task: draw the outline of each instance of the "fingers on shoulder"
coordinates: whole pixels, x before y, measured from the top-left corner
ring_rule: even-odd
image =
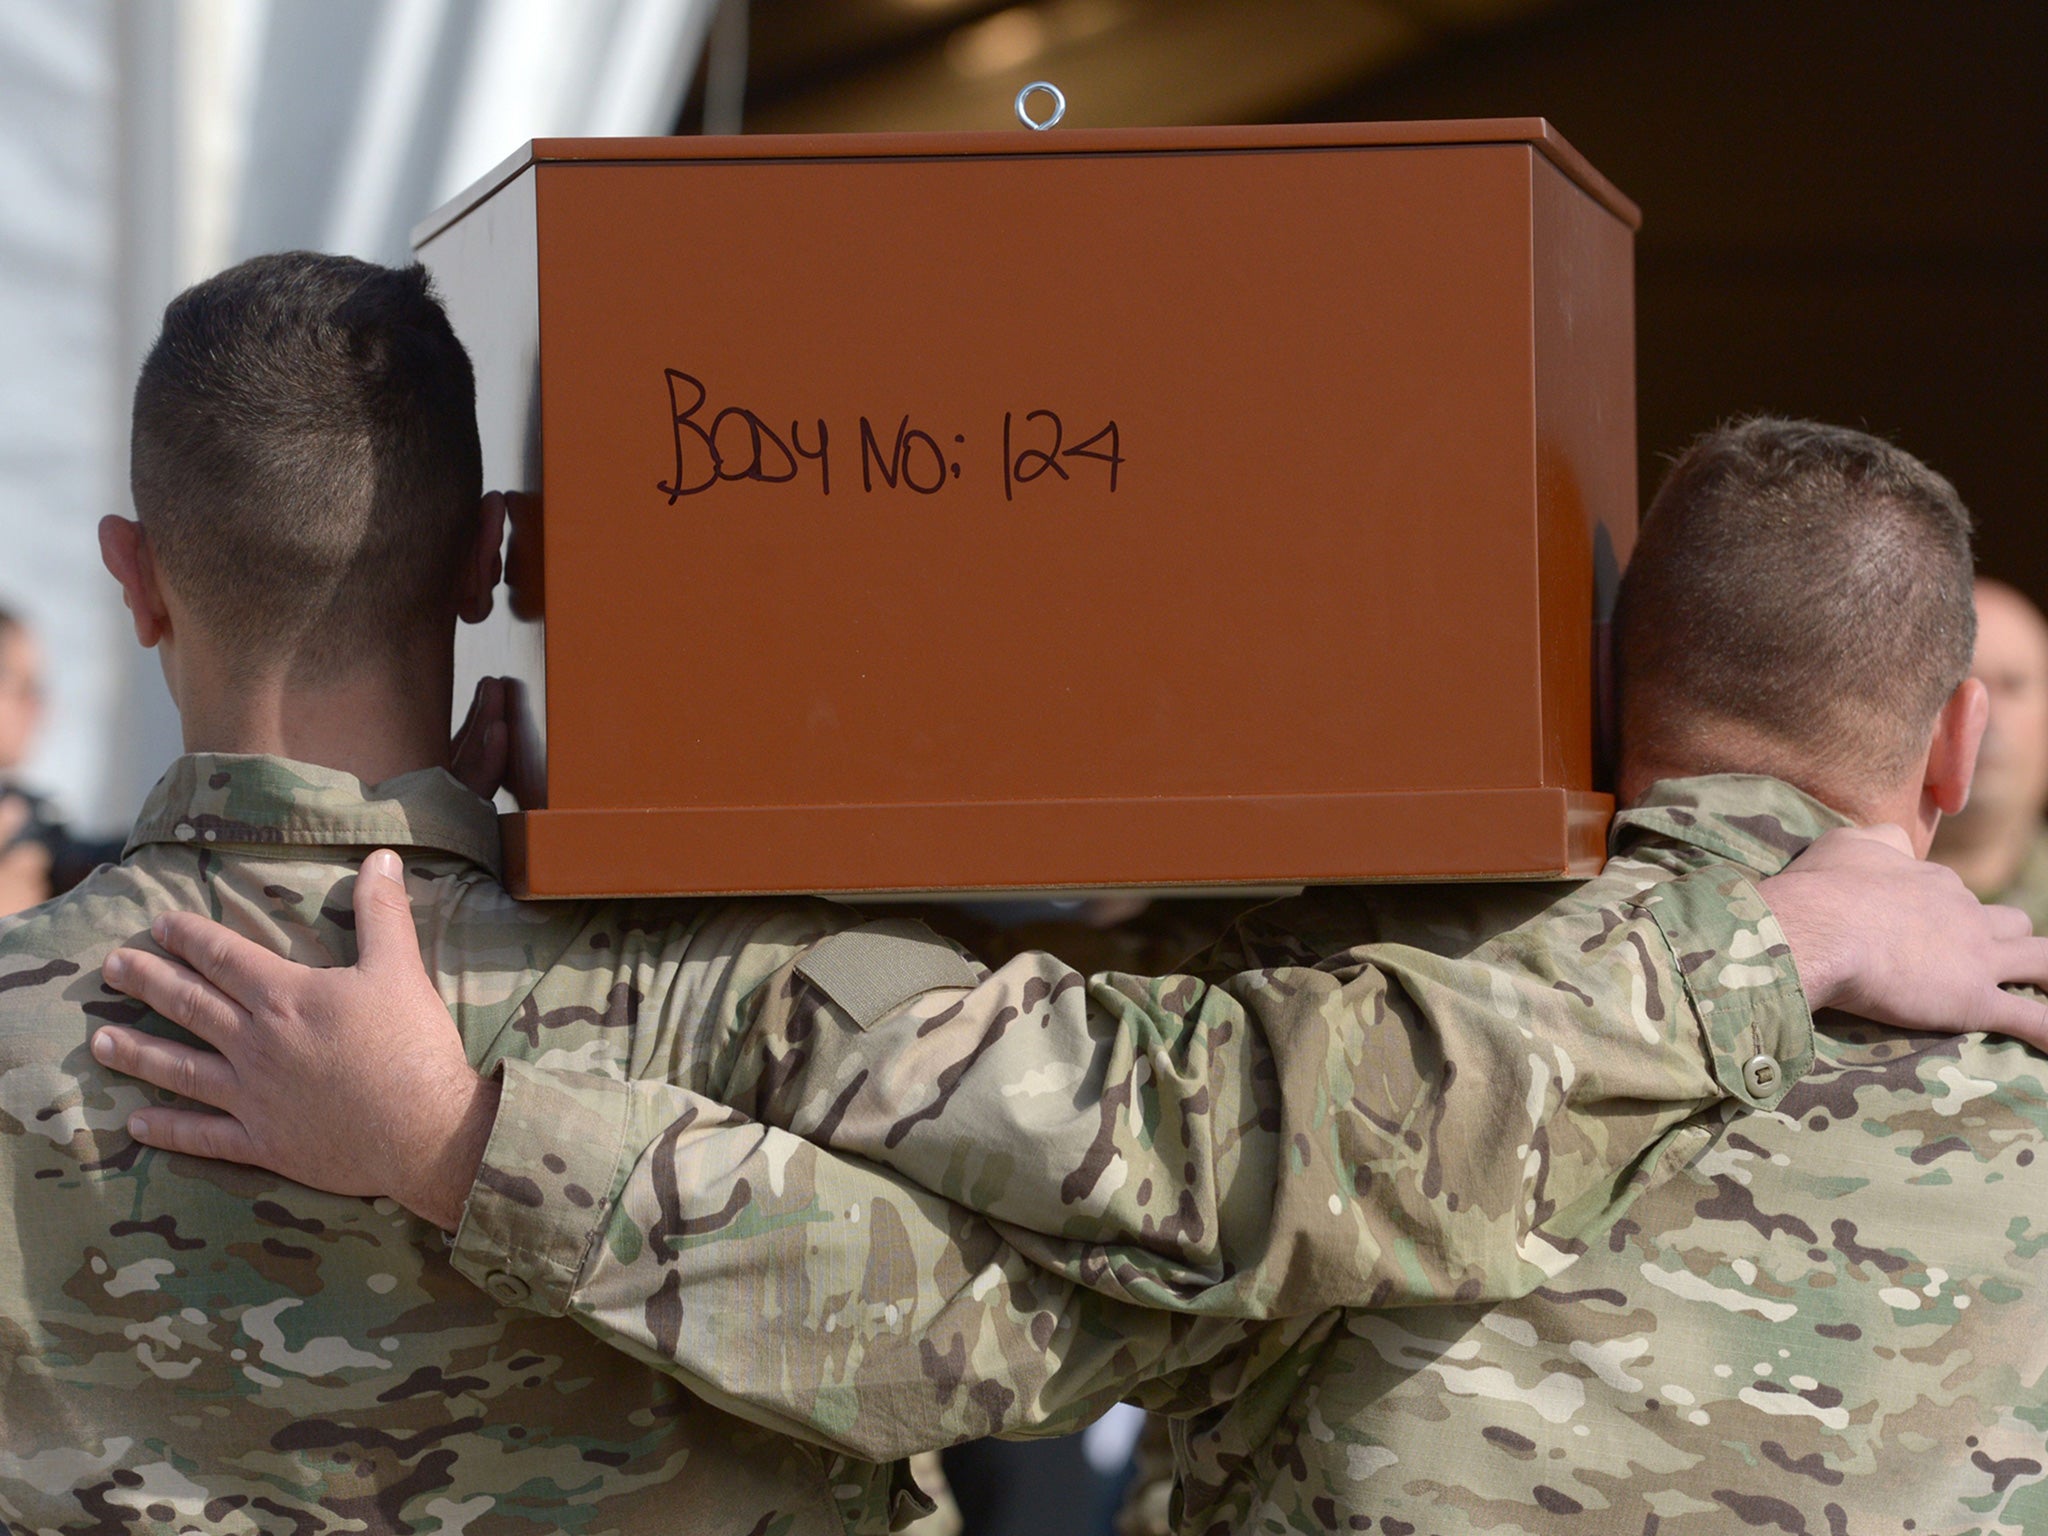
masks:
[[[151,927],[157,942],[208,981],[238,1001],[248,1005],[274,984],[289,963],[217,922],[187,911],[162,914]]]
[[[2033,936],[2033,922],[2024,911],[2005,905],[1984,904],[1984,922],[1994,937],[2006,940],[2030,940]]]
[[[218,1053],[113,1025],[96,1031],[92,1041],[92,1053],[103,1065],[186,1098],[219,1107],[227,1107],[234,1098],[238,1077],[231,1063]]]
[[[1980,1023],[1987,1031],[2023,1041],[2037,1049],[2048,1049],[2048,1001],[2036,995],[1999,990],[1987,1003]]]
[[[188,1029],[218,1047],[229,1049],[249,1018],[244,1007],[180,960],[137,949],[121,949],[108,956],[102,967],[107,984],[147,1005],[161,1016]]]
[[[208,1112],[155,1106],[129,1116],[128,1131],[137,1142],[163,1150],[218,1160],[248,1164],[258,1162],[254,1145],[244,1126],[229,1115]]]

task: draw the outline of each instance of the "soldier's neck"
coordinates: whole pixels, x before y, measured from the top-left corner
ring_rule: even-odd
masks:
[[[253,679],[231,679],[221,671],[183,659],[172,689],[180,707],[185,751],[275,755],[351,773],[369,785],[415,770],[445,765],[448,758],[452,665],[447,661],[407,669],[397,677],[380,668],[312,685],[294,684],[288,675],[266,675]]]

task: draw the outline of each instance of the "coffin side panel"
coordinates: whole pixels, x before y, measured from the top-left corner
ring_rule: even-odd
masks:
[[[929,803],[1503,788],[1540,781],[1541,749],[1534,671],[1527,147],[969,159],[548,166],[542,232],[554,803],[581,808]]]
[[[506,585],[498,592],[491,617],[482,626],[457,625],[455,713],[458,722],[466,711],[478,679],[494,675],[514,680],[518,798],[530,808],[547,805],[547,709],[540,392],[541,363],[537,231],[538,171],[530,166],[430,238],[419,249],[474,367],[485,489],[514,493],[506,541]]]
[[[1616,585],[1634,542],[1637,517],[1632,229],[1545,160],[1532,157],[1538,500],[1542,628],[1544,782],[1583,790],[1609,787],[1612,773],[1599,743],[1611,734],[1606,644]]]

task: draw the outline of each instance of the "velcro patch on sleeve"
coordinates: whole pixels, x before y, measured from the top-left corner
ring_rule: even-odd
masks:
[[[796,962],[795,969],[849,1015],[862,1031],[926,992],[941,989],[971,989],[980,983],[975,970],[954,950],[921,925],[905,922],[884,922],[844,931],[821,941]]]

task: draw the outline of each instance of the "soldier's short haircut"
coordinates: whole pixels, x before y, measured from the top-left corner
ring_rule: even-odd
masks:
[[[194,286],[172,301],[135,387],[130,482],[137,511],[164,577],[244,673],[283,662],[301,682],[332,678],[365,659],[385,657],[453,612],[458,564],[475,525],[482,476],[471,365],[421,267],[390,268],[339,256],[294,252],[254,258]]]
[[[1647,513],[1620,591],[1615,626],[1624,746],[1629,753],[1682,746],[1701,771],[1774,771],[1828,799],[1886,790],[1915,766],[1939,710],[1969,671],[1975,637],[1970,515],[1951,484],[1908,453],[1868,433],[1815,423],[1762,417],[1735,422],[1704,434],[1673,464]],[[1713,760],[1714,729],[1728,724],[1785,749],[1765,763]]]

